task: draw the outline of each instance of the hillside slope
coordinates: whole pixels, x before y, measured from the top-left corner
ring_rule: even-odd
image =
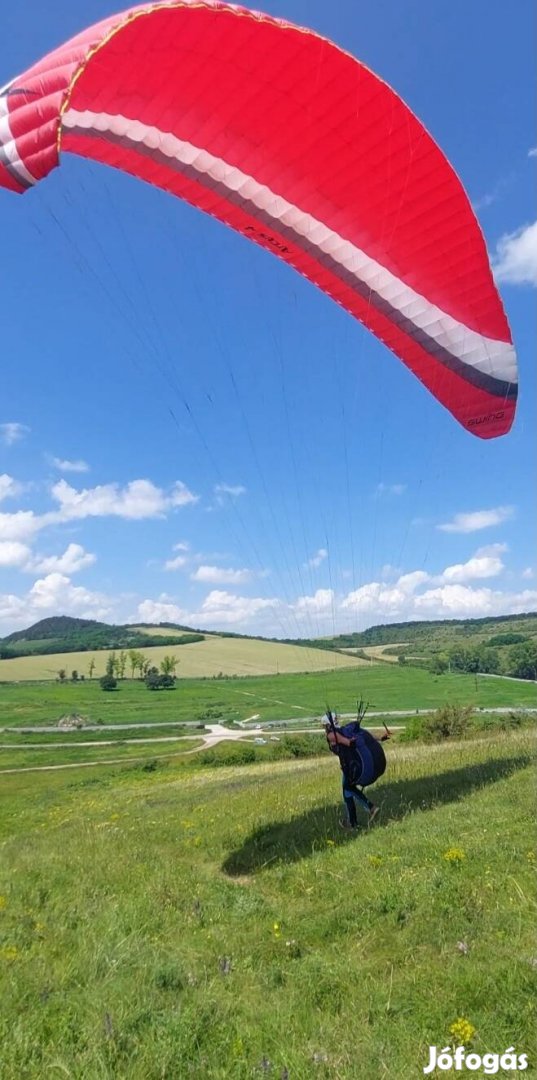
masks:
[[[177,671],[179,677],[211,677],[221,675],[256,675],[331,670],[362,667],[368,662],[333,652],[255,639],[223,638],[207,635],[196,642],[183,644],[181,638],[174,638],[171,643],[149,647],[136,645],[157,667],[165,655],[176,654],[179,660]],[[0,681],[55,679],[59,669],[65,669],[68,679],[73,669],[88,678],[90,662],[95,662],[94,679],[104,674],[110,650],[91,651],[32,655],[0,660]]]
[[[531,838],[534,832],[532,740],[528,732],[438,747],[391,747],[387,773],[375,790],[382,812],[376,827],[349,835],[338,828],[340,792],[337,763],[332,758],[189,772],[188,766],[163,766],[151,774],[133,765],[107,773],[49,774],[1,778],[0,829],[3,877],[1,958],[9,983],[0,1020],[3,1080],[38,1080],[51,1073],[88,1078],[243,1080],[265,1075],[292,1080],[382,1080],[423,1076],[431,1046],[452,1046],[452,1026],[462,1017],[467,1050],[481,1054],[513,1047],[534,1057],[533,973],[535,884]]]

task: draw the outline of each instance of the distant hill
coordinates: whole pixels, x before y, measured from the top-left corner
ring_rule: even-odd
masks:
[[[443,669],[507,674],[525,678],[537,678],[537,612],[475,619],[404,622],[372,626],[364,631],[317,639],[287,639],[277,643],[338,652],[370,660],[373,654],[361,650],[383,645],[394,659],[428,667],[436,665]],[[206,632],[175,623],[109,625],[102,622],[65,616],[42,619],[25,630],[16,631],[0,641],[0,661],[19,657],[112,650],[118,652],[160,646],[178,647],[205,640]],[[206,639],[231,637],[245,641],[277,641],[226,632],[213,633]]]
[[[441,620],[397,623],[374,626],[365,631],[328,638],[300,642],[325,650],[333,650],[360,658],[384,662],[388,661],[422,667],[438,675],[447,671],[476,674],[499,675],[537,681],[537,613],[522,614],[459,620]]]
[[[369,628],[364,631],[323,638],[294,640],[293,644],[301,644],[324,649],[337,649],[362,648],[367,646],[411,643],[434,650],[445,647],[463,639],[482,642],[502,632],[514,632],[532,637],[537,635],[537,612],[511,615],[492,616],[475,619],[466,619],[415,621],[376,625]]]
[[[55,639],[63,637],[67,638],[84,630],[112,630],[107,624],[93,620],[89,620],[65,616],[45,618],[26,629],[14,632],[1,640],[4,644],[22,641],[44,640],[51,638]]]
[[[128,625],[110,625],[102,622],[65,616],[58,616],[44,619],[23,630],[17,631],[0,640],[0,659],[7,659],[31,654],[38,655],[67,652],[77,652],[107,649],[119,650],[138,649],[155,645],[180,645],[203,640],[204,634],[187,627],[166,625],[169,635],[153,625],[153,630],[159,629],[159,634],[151,634],[151,626],[145,626],[141,629]],[[179,638],[173,629],[182,631]]]

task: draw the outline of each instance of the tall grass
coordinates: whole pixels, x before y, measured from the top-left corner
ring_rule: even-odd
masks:
[[[0,936],[2,1080],[35,1080],[54,1075],[86,1080],[165,1080],[270,1077],[383,1080],[421,1076],[429,1044],[448,1045],[450,1024],[464,1016],[476,1029],[473,1044],[479,1053],[513,1046],[532,1053],[531,983],[535,975],[532,733],[519,731],[464,743],[390,747],[389,768],[374,797],[383,805],[379,825],[350,835],[339,830],[339,775],[333,758],[190,771],[170,765],[161,775],[130,766],[105,774],[3,777],[0,813]]]

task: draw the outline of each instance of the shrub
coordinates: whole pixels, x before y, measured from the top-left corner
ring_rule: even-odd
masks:
[[[447,704],[423,718],[422,730],[424,739],[428,741],[439,741],[449,738],[459,738],[467,732],[472,716],[472,707],[458,704]]]
[[[175,688],[175,681],[174,677],[168,674],[159,674],[157,668],[152,668],[144,679],[146,687],[150,690],[173,689]]]
[[[106,674],[100,678],[99,682],[102,690],[107,691],[111,691],[116,690],[117,686],[117,680],[111,675]]]

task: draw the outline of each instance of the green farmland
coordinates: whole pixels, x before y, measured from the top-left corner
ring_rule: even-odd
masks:
[[[97,681],[56,683],[8,682],[0,684],[0,716],[4,727],[56,724],[61,715],[77,712],[90,723],[125,724],[193,721],[222,723],[257,716],[263,721],[320,716],[327,704],[341,712],[352,712],[360,695],[369,701],[371,710],[384,711],[434,708],[448,701],[472,705],[477,708],[537,708],[537,689],[534,683],[482,676],[448,675],[436,676],[417,668],[367,664],[359,669],[313,673],[219,679],[178,679],[175,690],[150,692],[140,680],[122,680],[114,692],[103,692]]]

